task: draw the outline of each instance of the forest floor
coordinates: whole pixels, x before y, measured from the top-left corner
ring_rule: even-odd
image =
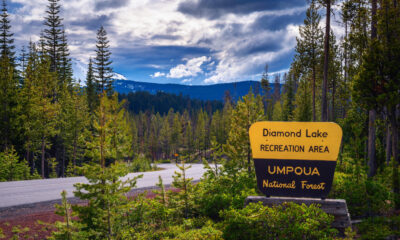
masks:
[[[63,221],[63,217],[55,214],[55,204],[60,204],[61,200],[54,200],[56,201],[51,201],[5,208],[0,208],[0,229],[2,229],[6,239],[10,239],[14,236],[18,236],[18,239],[26,239],[37,240],[45,239],[52,234],[51,233],[54,229],[50,226],[57,221]],[[146,192],[146,198],[154,198],[156,194],[151,191],[157,189],[156,187],[135,189],[128,193],[128,198],[133,198],[139,194]],[[87,203],[86,202],[76,198],[69,198],[68,202],[72,204],[78,204],[82,205]],[[165,189],[175,191],[177,190],[167,185]]]

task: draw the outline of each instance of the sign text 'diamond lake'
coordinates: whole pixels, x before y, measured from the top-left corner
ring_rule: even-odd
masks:
[[[331,187],[342,135],[342,130],[337,124],[325,122],[257,122],[252,125],[249,132],[252,150],[256,171],[258,186],[261,191],[268,196],[314,197],[325,198],[328,194]]]

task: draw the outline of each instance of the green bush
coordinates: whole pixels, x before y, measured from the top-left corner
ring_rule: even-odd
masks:
[[[256,182],[254,174],[249,175],[247,171],[238,172],[235,177],[230,175],[222,169],[217,176],[214,171],[208,171],[202,180],[196,186],[195,195],[195,201],[199,214],[215,219],[219,219],[219,212],[222,210],[231,208],[242,208],[245,198],[251,195],[257,195],[255,191],[256,187]]]
[[[304,205],[299,205],[292,203],[286,203],[282,205],[270,208],[264,206],[260,203],[251,203],[245,208],[239,210],[233,209],[223,211],[221,215],[225,219],[222,223],[223,227],[223,237],[228,240],[243,239],[251,240],[268,239],[332,239],[337,234],[337,230],[330,227],[334,217],[328,215],[318,207],[314,205],[308,206]]]
[[[212,240],[223,240],[222,235],[223,233],[219,230],[218,230],[211,226],[205,226],[199,229],[192,229],[188,231],[179,234],[174,238],[172,239],[177,240],[201,240],[205,239]]]
[[[132,162],[128,163],[129,172],[142,172],[149,171],[153,169],[151,163],[151,161],[143,156],[137,156]]]
[[[400,216],[394,216],[392,217],[380,217],[368,218],[358,225],[358,233],[361,234],[361,239],[367,239],[371,240],[376,239],[386,239],[391,236],[396,238],[400,237]]]
[[[19,159],[18,155],[15,150],[14,147],[12,147],[7,149],[3,152],[0,152],[0,182],[5,181],[27,180],[29,179],[38,178],[38,174],[32,175],[30,174],[30,170],[26,160],[19,161]]]
[[[356,218],[383,213],[390,208],[390,203],[386,200],[390,199],[390,188],[389,188],[377,178],[376,179],[367,179],[365,174],[347,174],[336,171],[332,189],[329,195],[330,198],[345,199],[352,218]]]

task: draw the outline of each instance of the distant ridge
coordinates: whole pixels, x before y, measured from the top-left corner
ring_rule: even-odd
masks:
[[[193,86],[178,84],[160,84],[156,83],[142,82],[126,80],[116,80],[114,83],[114,87],[117,92],[121,93],[125,93],[142,91],[146,91],[152,94],[155,94],[160,91],[162,92],[175,94],[177,95],[181,94],[184,96],[188,96],[193,99],[208,100],[223,100],[225,95],[225,91],[229,91],[231,96],[234,101],[245,95],[249,92],[250,87],[252,87],[254,93],[261,93],[261,87],[260,82],[256,81],[244,81],[233,83],[225,83],[209,85],[191,85]],[[271,83],[271,92],[273,87]]]

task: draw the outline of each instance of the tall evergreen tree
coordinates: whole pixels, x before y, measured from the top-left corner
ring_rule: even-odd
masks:
[[[268,74],[268,64],[266,64],[264,70],[261,81],[261,87],[263,91],[263,99],[264,111],[267,115],[268,117],[268,109],[271,104],[270,93],[271,88],[269,83]]]
[[[47,15],[44,22],[45,28],[43,32],[44,47],[46,51],[50,58],[50,72],[57,72],[58,70],[61,57],[60,54],[60,47],[62,46],[63,30],[61,21],[64,20],[60,16],[60,9],[59,0],[48,0],[47,10],[46,11]]]
[[[113,87],[112,85],[113,81],[112,76],[113,78],[113,71],[110,65],[111,65],[112,61],[110,59],[111,53],[109,49],[110,45],[109,46],[109,41],[107,38],[107,33],[103,26],[101,26],[97,33],[96,53],[96,57],[94,62],[95,66],[94,71],[95,69],[95,78],[97,86],[97,92],[100,93],[105,92],[111,95]]]
[[[3,56],[7,56],[7,57],[11,64],[15,67],[15,53],[14,48],[16,47],[12,44],[14,44],[13,33],[10,32],[11,27],[9,19],[9,13],[8,15],[6,0],[2,0],[2,12],[0,16],[0,43],[1,55]]]
[[[59,117],[60,133],[60,137],[63,143],[62,148],[61,176],[65,176],[65,169],[68,160],[69,169],[68,174],[75,173],[75,166],[77,166],[77,160],[83,158],[84,149],[86,137],[88,134],[89,121],[86,101],[85,96],[80,88],[79,84],[76,84],[71,87],[72,91],[65,90],[61,92],[59,102],[61,106]]]
[[[68,46],[67,39],[64,28],[62,30],[61,36],[61,40],[59,48],[59,58],[60,56],[59,62],[58,73],[59,83],[62,87],[65,83],[68,87],[72,87],[72,81],[73,75],[71,59],[69,58],[69,54],[70,55]]]
[[[93,115],[96,107],[97,105],[96,86],[94,74],[93,67],[92,59],[90,57],[89,62],[88,69],[86,77],[86,94],[88,106],[88,109],[91,115]]]
[[[206,146],[205,147],[206,137],[206,124],[204,116],[204,112],[201,110],[200,110],[197,115],[196,128],[195,133],[196,141],[196,145],[198,152],[199,150],[200,156],[201,156]]]
[[[25,75],[25,82],[23,92],[26,108],[24,111],[24,127],[26,130],[28,148],[41,153],[41,174],[42,178],[47,177],[46,164],[47,149],[52,146],[51,138],[57,134],[56,123],[59,108],[59,104],[53,100],[57,88],[56,81],[56,77],[55,73],[49,71],[50,61],[47,56],[38,57],[37,54],[33,53],[33,58],[30,58]]]
[[[17,117],[16,110],[18,102],[18,82],[14,75],[14,69],[6,55],[0,58],[0,104],[1,102],[0,111],[1,120],[0,125],[0,151],[4,150],[11,144],[10,140],[12,135],[16,135],[12,128]]]
[[[295,103],[296,107],[294,113],[295,111],[295,117],[296,121],[311,121],[312,119],[312,111],[310,93],[310,87],[309,78],[307,80],[307,77],[302,77],[299,83],[299,87],[296,93],[296,99]]]
[[[275,74],[274,86],[274,90],[272,98],[274,106],[277,101],[280,101],[281,97],[281,89],[280,80],[280,76],[278,73],[276,76]]]
[[[373,107],[369,109],[368,116],[368,165],[369,169],[368,173],[368,177],[373,177],[376,173],[377,169],[376,156],[376,129],[375,125],[376,117],[376,111],[375,107]],[[371,38],[371,42],[375,41],[377,37],[377,19],[376,15],[377,11],[377,0],[372,0],[371,3]],[[373,82],[375,82],[374,76],[371,80]]]
[[[312,81],[312,120],[315,121],[316,119],[316,84],[317,72],[319,68],[319,63],[322,56],[322,43],[323,35],[322,30],[319,26],[321,16],[318,13],[317,8],[313,0],[306,12],[306,18],[304,21],[304,25],[299,27],[300,38],[296,38],[297,42],[296,51],[297,52],[296,57],[303,69],[303,74],[306,74],[311,71]]]
[[[293,74],[288,74],[290,75],[285,75],[284,80],[285,78],[284,91],[285,91],[284,95],[282,111],[282,120],[285,121],[290,121],[294,119],[294,111],[295,91],[295,82],[293,76]]]
[[[334,1],[335,0],[323,0],[323,4],[325,5],[326,9],[326,22],[325,27],[324,48],[324,58],[323,73],[322,94],[321,121],[328,121],[328,100],[327,96],[328,92],[328,78],[329,64],[329,60],[330,34],[331,32],[330,28],[331,6]]]

